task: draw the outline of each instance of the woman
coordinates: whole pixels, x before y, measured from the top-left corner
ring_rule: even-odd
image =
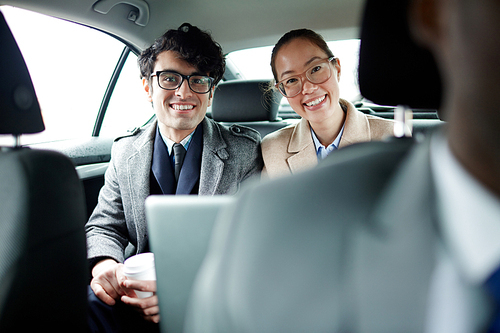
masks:
[[[341,72],[340,61],[335,57],[322,37],[313,31],[306,29],[288,31],[278,42],[272,52],[271,65],[277,89],[284,95],[295,112],[302,117],[300,122],[267,135],[262,142],[262,151],[265,165],[263,171],[271,178],[296,172],[313,166],[334,150],[358,142],[376,140],[393,135],[394,121],[364,114],[356,109],[351,103],[339,97],[339,83]]]

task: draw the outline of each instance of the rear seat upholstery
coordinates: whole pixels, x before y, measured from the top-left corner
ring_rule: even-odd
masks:
[[[232,80],[234,81],[221,82],[216,89],[212,105],[212,119],[226,125],[237,124],[246,126],[259,131],[262,137],[269,133],[288,125],[289,124],[278,117],[279,102],[282,98],[278,91],[268,89],[269,81],[263,80]]]
[[[231,81],[221,82],[216,89],[212,106],[212,118],[217,121],[225,125],[230,125],[234,124],[243,125],[254,129],[260,132],[262,138],[266,135],[292,123],[285,121],[278,117],[279,102],[283,96],[277,91],[268,89],[269,81],[265,80],[233,80]],[[436,127],[442,125],[443,121],[436,119],[413,119],[413,136],[426,135]],[[360,111],[371,114],[377,115],[377,113],[366,112],[366,110],[360,109]]]

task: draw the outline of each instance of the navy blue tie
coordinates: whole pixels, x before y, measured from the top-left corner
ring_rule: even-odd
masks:
[[[485,285],[486,289],[492,297],[495,302],[496,306],[493,319],[489,328],[487,331],[489,333],[500,333],[500,267],[486,280]]]
[[[175,142],[173,146],[174,158],[174,173],[176,181],[178,181],[180,173],[184,159],[186,152],[186,151],[182,144],[176,143]]]

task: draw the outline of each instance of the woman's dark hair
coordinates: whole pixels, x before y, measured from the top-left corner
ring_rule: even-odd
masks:
[[[311,30],[307,29],[298,29],[296,30],[292,30],[283,35],[276,44],[273,49],[271,59],[271,66],[273,74],[275,81],[278,81],[277,76],[275,65],[276,57],[278,52],[282,47],[290,42],[295,39],[300,38],[305,39],[311,42],[316,45],[326,53],[328,58],[334,56],[323,37],[319,34]]]
[[[184,23],[177,29],[170,29],[160,37],[148,48],[143,51],[138,58],[138,62],[142,79],[143,78],[149,79],[153,71],[158,55],[165,51],[174,51],[178,53],[181,59],[187,62],[198,69],[201,73],[206,73],[215,79],[214,85],[218,83],[222,78],[225,70],[225,59],[223,55],[221,46],[213,40],[210,34],[188,23]]]

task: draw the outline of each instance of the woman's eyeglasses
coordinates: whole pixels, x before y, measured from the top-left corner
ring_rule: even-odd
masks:
[[[297,95],[302,91],[303,81],[304,74],[306,78],[310,83],[319,84],[324,82],[328,80],[331,76],[333,71],[332,66],[330,66],[330,62],[337,59],[334,57],[330,57],[319,62],[309,68],[301,74],[288,77],[278,82],[275,86],[280,92],[283,96],[289,98],[293,97]]]

